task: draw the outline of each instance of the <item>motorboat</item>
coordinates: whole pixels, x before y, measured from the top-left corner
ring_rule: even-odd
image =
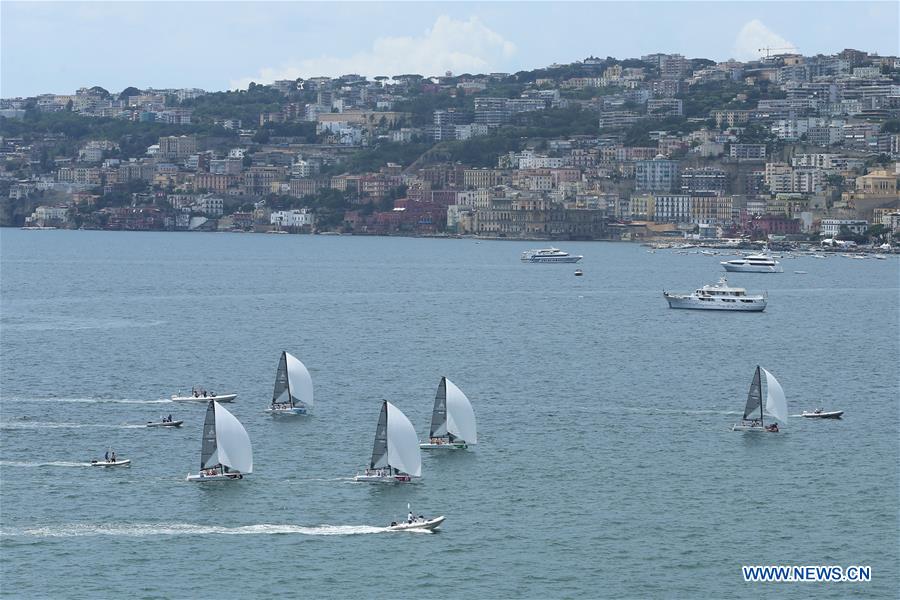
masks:
[[[551,247],[551,248],[528,250],[522,253],[521,258],[522,262],[541,263],[577,263],[584,257],[581,255],[572,255],[557,248]]]
[[[780,263],[770,256],[766,254],[760,254],[756,255],[749,255],[745,257],[721,262],[726,271],[734,272],[773,273],[782,273],[783,269]]]
[[[446,517],[442,516],[429,519],[419,516],[410,521],[400,522],[392,522],[388,529],[391,531],[435,531],[444,521]]]
[[[468,398],[461,390],[446,377],[442,377],[437,390],[434,403],[428,442],[419,444],[420,449],[439,450],[466,449],[469,444],[477,444],[477,435],[474,411]]]
[[[132,463],[130,459],[122,459],[118,458],[114,460],[92,460],[90,464],[97,467],[115,467],[128,466]]]
[[[704,286],[689,294],[678,294],[664,291],[663,294],[671,308],[711,310],[749,311],[759,312],[765,310],[767,303],[767,294],[759,295],[748,295],[744,288],[728,286],[727,278],[722,276],[717,284]]]
[[[840,419],[845,411],[825,411],[821,407],[811,412],[804,411],[800,416],[807,418],[834,419]]]
[[[371,460],[365,471],[356,475],[353,481],[377,483],[408,483],[415,477],[421,477],[421,455],[415,430],[408,418],[395,406],[385,400],[382,405],[377,425]]]
[[[243,425],[227,410],[215,401],[209,401],[202,432],[200,470],[198,474],[188,474],[186,480],[192,482],[208,482],[237,480],[242,479],[244,475],[252,473],[253,467],[252,449],[249,437]]]
[[[171,428],[175,428],[179,427],[183,424],[183,420],[164,420],[160,421],[153,421],[147,422],[147,427],[160,427],[164,428],[168,427]]]
[[[765,415],[767,414],[783,424],[787,421],[788,414],[786,401],[783,389],[775,377],[770,372],[757,365],[750,388],[741,423],[732,425],[732,431],[773,432],[779,432],[778,423],[765,424]],[[765,393],[763,393],[763,380],[765,384]]]
[[[309,372],[303,363],[292,355],[283,350],[278,366],[271,405],[266,411],[274,415],[306,415],[313,405],[313,386],[311,377]]]
[[[170,399],[174,402],[190,401],[199,402],[203,402],[214,401],[220,403],[230,403],[236,398],[237,394],[219,394],[209,393],[204,390],[200,390],[194,389],[190,395],[184,396],[177,394],[173,394]]]
[[[583,276],[583,271],[580,269],[576,269],[574,273],[575,276]]]

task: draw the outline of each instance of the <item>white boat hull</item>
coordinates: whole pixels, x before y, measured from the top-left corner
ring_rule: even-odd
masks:
[[[765,310],[767,303],[767,299],[763,297],[746,297],[730,299],[730,302],[726,302],[723,298],[713,297],[702,300],[696,296],[680,295],[664,293],[666,299],[670,308],[706,310],[717,310],[751,312],[760,312]]]
[[[801,416],[807,418],[834,419],[840,419],[845,411],[831,411],[829,412],[815,412],[811,413],[807,412],[803,412]]]
[[[379,483],[410,483],[413,479],[408,475],[403,474],[393,475],[377,475],[357,474],[354,478],[354,482]]]
[[[220,403],[230,403],[236,398],[237,394],[222,394],[215,396],[210,395],[204,396],[201,395],[196,397],[192,395],[183,397],[182,396],[172,395],[171,400],[174,402],[185,402],[189,401],[198,402],[203,402],[205,403],[213,400]]]
[[[566,257],[533,257],[529,259],[522,259],[526,262],[535,263],[577,263],[584,257],[580,256],[568,256]]]
[[[292,408],[272,408],[266,409],[266,413],[267,412],[273,415],[308,415],[308,410],[304,407],[294,407]]]
[[[733,272],[756,273],[779,273],[783,272],[783,268],[779,265],[766,265],[734,264],[727,262],[721,262],[726,271]]]
[[[778,432],[778,430],[770,430],[758,425],[754,426],[738,424],[734,424],[732,427],[732,431],[739,431],[758,432],[767,433]]]
[[[146,427],[176,427],[174,428],[180,427],[183,423],[182,419],[178,421],[158,422],[148,422]]]
[[[206,475],[202,473],[196,474],[188,474],[185,481],[202,483],[207,482],[234,481],[239,480],[243,478],[243,474],[236,472],[230,472],[225,474],[219,473],[212,475]]]
[[[429,450],[456,450],[467,449],[468,445],[464,442],[455,442],[451,443],[443,443],[439,444],[431,443],[420,443],[419,445],[420,449]]]
[[[400,523],[388,527],[389,530],[394,531],[426,530],[431,531],[435,530],[442,524],[445,519],[444,515],[432,519],[421,521],[415,521],[412,523]]]
[[[129,466],[131,462],[131,459],[123,459],[114,461],[92,460],[91,462],[91,466],[102,467],[116,467]]]

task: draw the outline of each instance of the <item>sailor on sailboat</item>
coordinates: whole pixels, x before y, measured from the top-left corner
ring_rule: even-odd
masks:
[[[196,475],[188,474],[187,481],[202,482],[242,479],[244,474],[252,473],[253,463],[251,442],[244,427],[229,411],[214,401],[209,401],[202,433],[200,472]]]
[[[304,415],[313,407],[313,386],[310,373],[302,362],[292,355],[283,350],[277,371],[271,406],[267,411],[273,414]]]
[[[423,449],[466,449],[469,444],[477,444],[475,416],[470,401],[462,391],[446,377],[441,378],[435,398],[430,429],[429,442],[418,445]]]
[[[766,426],[764,420],[764,415],[768,414],[783,424],[787,421],[788,413],[786,401],[782,387],[772,374],[759,366],[757,366],[749,391],[747,401],[741,422],[733,425],[732,431],[758,431],[779,432],[778,423],[773,423]],[[765,394],[763,394],[762,379],[762,373],[765,377]],[[763,406],[763,397],[765,397],[765,403]]]
[[[371,482],[410,482],[412,477],[421,477],[421,456],[418,444],[418,439],[413,426],[407,417],[391,403],[383,401],[376,431],[372,455],[368,468],[354,477],[354,481]]]

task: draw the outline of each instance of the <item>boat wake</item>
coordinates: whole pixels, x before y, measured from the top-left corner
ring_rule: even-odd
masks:
[[[326,525],[310,526],[263,524],[234,527],[213,526],[182,523],[166,524],[139,523],[127,524],[76,524],[28,528],[16,528],[0,531],[0,536],[9,537],[27,537],[56,538],[95,536],[145,537],[152,536],[239,535],[264,535],[287,534],[318,536],[340,536],[370,534],[387,532],[389,528],[360,525]]]
[[[135,428],[144,428],[146,425],[128,424],[113,425],[111,424],[94,424],[76,423],[54,422],[41,422],[24,420],[12,422],[0,423],[0,430],[24,430],[47,429],[95,428],[111,428],[115,429],[122,428],[128,429]]]
[[[156,399],[152,400],[129,398],[107,398],[85,397],[49,397],[37,398],[15,397],[5,397],[0,400],[6,403],[18,402],[22,403],[39,402],[85,403],[92,403],[96,404],[101,403],[138,404],[170,404],[174,401],[170,399]]]
[[[3,460],[0,462],[0,466],[21,467],[87,467],[92,466],[90,462],[51,461],[39,462],[15,461]]]

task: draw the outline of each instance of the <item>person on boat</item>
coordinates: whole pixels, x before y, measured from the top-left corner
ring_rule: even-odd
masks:
[[[171,414],[169,414],[167,418],[167,422],[173,422],[173,419]]]
[[[104,457],[105,462],[109,462],[109,450],[107,450]]]
[[[414,520],[414,516],[412,512],[410,511],[408,514],[407,522],[410,524],[412,524]]]
[[[207,397],[207,393],[206,390],[203,390],[202,393],[202,395],[204,398]]]
[[[116,462],[116,455],[115,451],[112,451],[109,462]]]

